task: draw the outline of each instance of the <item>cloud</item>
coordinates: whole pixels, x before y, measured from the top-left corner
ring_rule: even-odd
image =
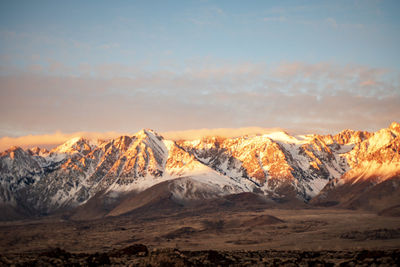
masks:
[[[70,139],[77,137],[84,137],[90,139],[105,139],[114,138],[125,134],[124,133],[110,132],[101,133],[91,132],[83,132],[67,133],[63,133],[58,131],[52,134],[34,135],[30,135],[18,137],[4,137],[0,138],[0,152],[1,152],[13,146],[18,146],[24,148],[31,148],[37,146],[41,148],[45,148],[49,149],[61,144]]]
[[[97,47],[98,48],[104,50],[112,49],[114,48],[118,48],[120,47],[119,43],[104,43],[106,44],[102,44]]]
[[[193,140],[200,139],[203,137],[215,136],[227,138],[231,138],[246,135],[267,134],[272,132],[281,131],[285,131],[280,128],[273,128],[251,127],[244,127],[242,128],[223,128],[209,129],[205,128],[201,129],[197,129],[178,131],[171,131],[163,132],[162,134],[166,139],[175,140]]]
[[[203,26],[208,25],[208,26],[218,24],[220,23],[222,19],[227,17],[227,14],[221,8],[214,6],[207,6],[209,7],[196,8],[187,14],[186,15],[187,20],[194,24],[199,26]]]
[[[337,30],[338,29],[349,29],[360,30],[365,28],[365,25],[361,23],[338,23],[336,19],[332,18],[326,18],[324,21],[324,23],[333,29]]]
[[[363,81],[359,84],[362,86],[372,86],[377,85],[377,82],[373,80],[367,80]]]
[[[283,22],[287,20],[285,16],[281,16],[277,17],[265,17],[264,16],[263,21],[268,22]]]
[[[319,88],[317,93],[319,94],[323,91],[327,94],[333,95],[342,90],[348,91],[361,96],[381,96],[400,95],[399,90],[394,89],[400,87],[394,78],[397,72],[392,70],[381,68],[375,68],[359,65],[352,64],[344,65],[337,65],[325,62],[313,64],[307,64],[300,62],[283,62],[272,71],[272,75],[282,80],[291,90],[298,91],[298,85],[306,84],[312,87]],[[368,81],[369,88],[365,88],[365,81]]]
[[[13,146],[18,146],[25,149],[28,148],[37,147],[51,149],[65,142],[70,139],[77,137],[83,137],[91,140],[106,139],[104,140],[115,138],[124,135],[132,136],[136,133],[108,132],[86,132],[64,133],[58,131],[52,134],[34,135],[30,135],[18,137],[4,137],[0,138],[0,152],[1,152]],[[276,128],[247,127],[243,128],[236,128],[198,129],[178,131],[170,131],[158,133],[168,140],[190,140],[201,139],[202,137],[215,136],[228,138],[246,135],[265,134],[278,131],[282,131],[282,129]]]
[[[0,114],[0,134],[9,135],[14,130],[16,135],[26,135],[30,133],[49,133],[58,129],[64,132],[105,132],[109,131],[126,132],[134,132],[144,128],[152,128],[163,132],[179,130],[205,128],[242,128],[256,125],[262,127],[279,127],[297,131],[330,133],[347,128],[354,128],[366,130],[375,130],[386,126],[400,117],[400,106],[399,73],[395,71],[359,65],[339,65],[323,62],[312,64],[307,64],[300,62],[284,62],[278,65],[246,63],[212,62],[190,63],[185,70],[179,71],[164,70],[158,71],[146,71],[136,66],[113,65],[85,66],[86,71],[92,75],[50,75],[46,73],[33,73],[26,72],[9,75],[0,75]],[[102,72],[111,74],[101,78]]]
[[[338,25],[335,19],[331,18],[327,18],[325,21],[328,25],[335,29],[339,28],[338,27]]]

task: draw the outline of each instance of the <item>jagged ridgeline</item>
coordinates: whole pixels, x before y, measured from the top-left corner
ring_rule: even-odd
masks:
[[[272,203],[299,201],[316,205],[329,205],[356,208],[360,207],[379,210],[399,203],[400,145],[400,124],[393,123],[388,127],[374,133],[346,130],[334,135],[312,135],[292,136],[282,131],[261,135],[240,136],[235,138],[207,137],[197,140],[170,141],[151,130],[143,130],[132,136],[125,136],[105,141],[95,141],[82,138],[74,138],[50,151],[38,148],[23,150],[17,146],[0,153],[0,205],[4,219],[55,213],[73,209],[97,200],[108,206],[103,215],[118,215],[142,206],[146,194],[163,194],[172,201],[183,203],[218,198],[228,195],[250,192]],[[118,206],[128,195],[132,197],[129,206],[122,208]],[[133,203],[139,193],[142,198]]]

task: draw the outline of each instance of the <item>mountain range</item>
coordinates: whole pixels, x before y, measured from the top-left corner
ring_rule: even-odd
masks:
[[[283,131],[278,131],[262,135],[248,135],[229,138],[210,136],[195,140],[167,140],[154,131],[145,129],[131,136],[122,136],[109,140],[89,140],[78,136],[51,150],[37,148],[25,149],[14,147],[0,153],[0,206],[1,220],[26,218],[56,214],[65,214],[76,219],[91,219],[107,216],[115,216],[137,211],[148,211],[152,208],[164,209],[202,203],[243,202],[250,201],[271,205],[282,205],[292,203],[314,207],[329,207],[361,209],[390,213],[399,212],[400,198],[400,123],[393,122],[390,126],[373,133],[362,131],[345,130],[335,135],[322,135],[314,134],[293,136]]]

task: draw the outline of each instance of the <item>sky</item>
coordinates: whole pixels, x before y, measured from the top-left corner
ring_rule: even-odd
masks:
[[[26,136],[69,136],[77,132],[94,133],[133,133],[143,128],[150,128],[160,132],[200,129],[257,127],[266,128],[282,128],[295,133],[333,133],[346,129],[376,131],[400,119],[400,1],[392,1],[206,1],[33,1],[0,1],[0,138],[14,140]]]

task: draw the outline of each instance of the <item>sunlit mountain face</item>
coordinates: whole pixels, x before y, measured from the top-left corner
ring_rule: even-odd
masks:
[[[388,127],[372,133],[360,131],[346,130],[334,135],[322,135],[314,134],[294,136],[282,131],[271,132],[267,134],[230,137],[207,136],[196,140],[171,141],[151,130],[143,130],[131,136],[123,136],[108,140],[92,140],[76,137],[49,151],[41,148],[23,149],[14,146],[0,154],[0,195],[1,207],[12,217],[26,217],[72,210],[100,199],[109,205],[107,212],[103,212],[101,216],[121,214],[140,207],[146,202],[124,205],[122,199],[129,195],[154,194],[154,188],[162,188],[177,203],[199,202],[242,193],[250,193],[270,203],[301,203],[307,205],[347,207],[380,210],[399,203],[400,167],[400,125],[395,122]]]

